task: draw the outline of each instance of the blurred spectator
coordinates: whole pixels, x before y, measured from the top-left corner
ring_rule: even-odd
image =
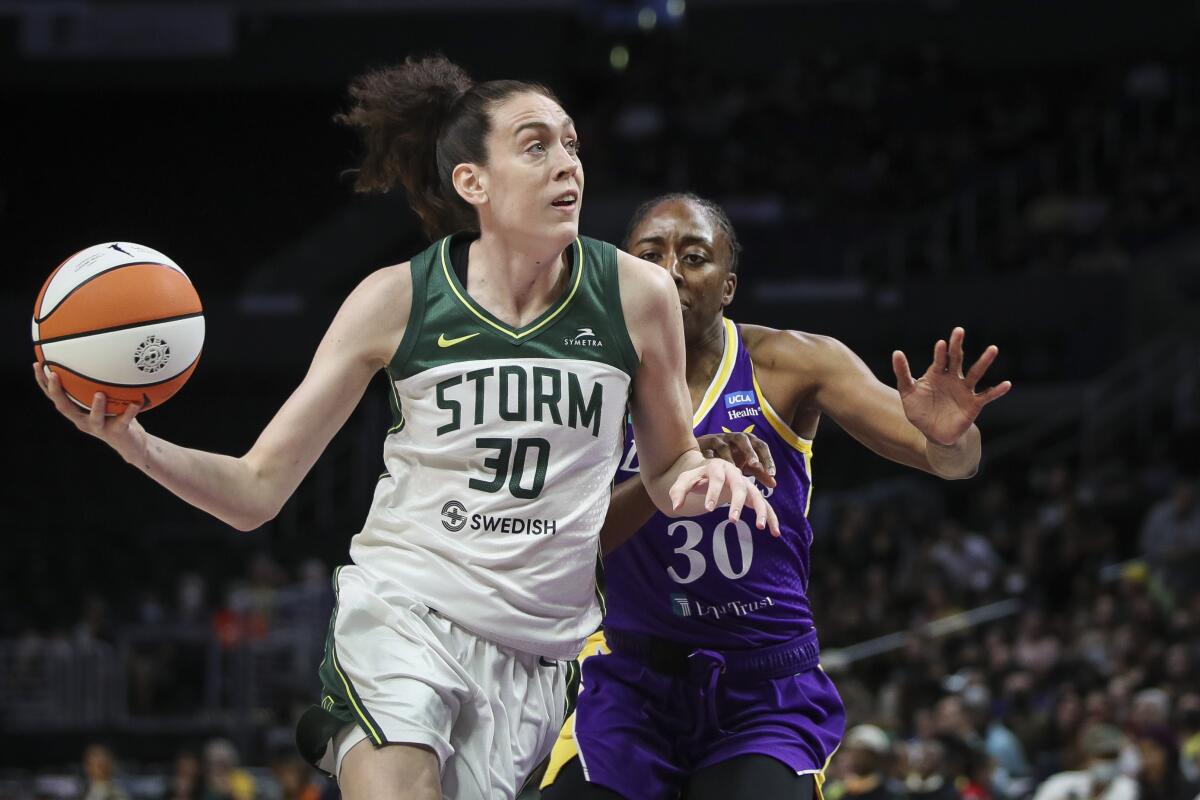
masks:
[[[1177,592],[1195,588],[1200,577],[1200,497],[1194,477],[1177,479],[1171,495],[1154,504],[1146,515],[1141,531],[1141,547],[1152,567],[1160,573],[1169,588]]]
[[[321,789],[313,782],[314,772],[312,767],[293,751],[289,750],[278,754],[272,761],[271,772],[279,787],[281,800],[321,800]]]
[[[115,780],[115,767],[113,753],[109,748],[101,744],[92,744],[85,749],[82,762],[86,785],[84,792],[81,796],[82,800],[129,800],[129,796]]]
[[[168,789],[162,800],[203,800],[205,794],[200,760],[194,751],[186,750],[177,754],[169,781]]]
[[[1166,727],[1148,727],[1140,730],[1136,735],[1135,741],[1138,751],[1140,769],[1138,774],[1139,800],[1194,800],[1200,793],[1200,783],[1187,780],[1179,769],[1178,750],[1173,734]]]
[[[862,724],[849,729],[839,750],[839,761],[840,781],[822,793],[831,800],[900,800],[901,795],[890,786],[888,779],[888,771],[891,767],[892,747],[889,736],[876,725]]]
[[[256,793],[256,784],[252,775],[239,767],[239,759],[238,754],[232,743],[224,739],[213,739],[207,743],[204,749],[204,800],[254,800]]]
[[[1139,800],[1138,784],[1133,779],[1119,773],[1118,758],[1125,741],[1119,729],[1106,724],[1094,724],[1085,729],[1080,741],[1080,748],[1085,759],[1084,769],[1062,772],[1052,776],[1042,783],[1034,796],[1035,800]]]
[[[987,539],[976,533],[966,532],[958,522],[952,519],[945,519],[939,527],[939,539],[932,549],[930,557],[941,569],[946,580],[962,588],[982,593],[990,587],[1001,564]]]
[[[1178,722],[1176,729],[1180,743],[1180,768],[1182,776],[1189,782],[1200,781],[1200,694],[1193,691],[1182,696],[1177,706]]]
[[[951,774],[947,761],[944,744],[936,739],[923,739],[908,745],[906,756],[907,767],[904,782],[910,800],[961,800],[961,796],[955,785],[955,775]]]

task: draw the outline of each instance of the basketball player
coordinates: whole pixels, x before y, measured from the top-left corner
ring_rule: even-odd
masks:
[[[577,236],[584,179],[574,124],[547,88],[515,81],[472,82],[461,68],[438,56],[367,74],[351,84],[352,108],[340,119],[361,133],[366,149],[356,188],[385,191],[400,183],[435,244],[409,261],[371,274],[350,294],[328,329],[305,378],[244,456],[237,458],[184,448],[148,434],[135,418],[137,406],[106,420],[101,394],[87,414],[74,409],[57,379],[34,366],[38,381],[61,413],[181,498],[244,531],[273,518],[352,411],[378,369],[388,373],[396,418],[383,447],[388,472],[379,482],[363,530],[351,541],[351,564],[335,572],[338,599],[321,671],[323,702],[303,717],[297,737],[306,755],[337,775],[346,798],[513,798],[530,771],[549,751],[566,714],[567,682],[582,644],[601,619],[594,587],[598,539],[618,459],[627,399],[637,426],[643,482],[663,513],[692,515],[728,502],[731,520],[750,502],[758,525],[778,536],[777,522],[758,489],[730,463],[701,456],[690,428],[679,305],[668,275],[604,243]]]
[[[630,252],[662,267],[673,279],[681,301],[687,349],[687,376],[696,435],[721,435],[727,446],[718,453],[750,465],[768,460],[749,440],[758,437],[771,449],[775,484],[769,495],[785,535],[778,539],[755,537],[747,526],[716,512],[677,521],[661,515],[634,477],[645,466],[637,440],[628,438],[604,532],[607,608],[604,633],[584,648],[583,679],[573,723],[566,726],[543,783],[545,800],[624,797],[633,800],[772,798],[812,799],[818,777],[843,735],[845,712],[833,684],[818,665],[819,648],[808,601],[812,441],[822,414],[829,414],[854,437],[879,455],[951,480],[972,476],[980,459],[980,435],[973,422],[985,405],[1009,391],[1009,381],[978,394],[974,390],[998,352],[990,346],[964,376],[962,328],[936,344],[931,368],[915,382],[903,353],[892,354],[899,391],[880,384],[857,356],[833,338],[734,323],[723,316],[737,286],[738,246],[733,227],[719,206],[690,194],[672,194],[648,202],[635,213],[625,243]]]

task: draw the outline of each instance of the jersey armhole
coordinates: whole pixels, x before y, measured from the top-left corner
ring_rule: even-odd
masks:
[[[605,302],[610,308],[609,314],[614,326],[622,359],[625,363],[625,370],[632,380],[641,363],[632,341],[624,315],[621,297],[617,250],[615,246],[609,243],[601,243],[603,255],[612,257],[605,259],[611,279],[604,281]]]
[[[759,384],[753,358],[749,357],[754,389],[767,422],[788,445],[807,456],[811,457],[812,451],[812,440],[799,436],[781,416],[776,412]],[[749,356],[749,350],[747,346],[747,355]]]
[[[422,254],[411,259],[410,264],[412,286],[411,303],[408,322],[402,339],[386,368],[389,375],[394,381],[396,376],[400,375],[418,340],[423,326],[426,306],[427,283],[430,259],[424,258]]]

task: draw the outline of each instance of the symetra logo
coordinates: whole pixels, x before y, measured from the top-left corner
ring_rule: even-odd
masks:
[[[753,391],[738,391],[729,393],[724,396],[724,401],[726,409],[753,404],[757,401]]]
[[[582,327],[577,329],[577,334],[573,337],[567,337],[563,339],[564,345],[572,345],[596,347],[604,347],[603,342],[596,335],[591,327]]]

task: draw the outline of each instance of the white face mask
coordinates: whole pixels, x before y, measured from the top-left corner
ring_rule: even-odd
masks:
[[[1088,772],[1093,781],[1100,784],[1107,784],[1112,782],[1117,775],[1118,767],[1116,760],[1105,760],[1103,761],[1095,761],[1090,764]]]

